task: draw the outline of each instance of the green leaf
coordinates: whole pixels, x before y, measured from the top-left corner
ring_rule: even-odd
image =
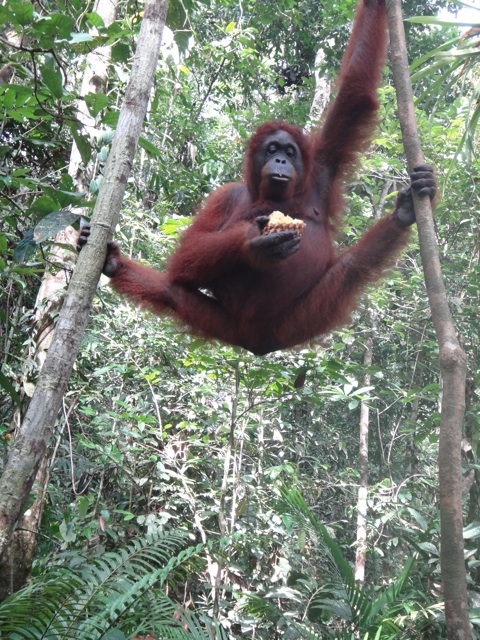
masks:
[[[16,102],[17,94],[16,89],[13,87],[8,87],[7,85],[3,98],[3,107],[8,110],[9,110],[14,106]]]
[[[101,93],[88,93],[84,98],[90,113],[95,118],[102,110],[108,106],[109,102],[108,98],[105,94]]]
[[[422,531],[426,531],[427,529],[427,525],[426,521],[422,515],[417,511],[414,509],[408,506],[408,510],[417,522],[419,526]]]
[[[33,18],[33,4],[29,2],[15,1],[11,1],[9,4],[12,10],[15,21],[19,24],[23,26],[27,26],[31,22]]]
[[[96,178],[98,179],[93,179],[90,181],[89,188],[90,193],[94,195],[98,194],[102,181],[102,176],[100,175]]]
[[[59,531],[62,537],[65,542],[74,542],[76,539],[76,534],[73,526],[70,522],[68,525],[64,519],[59,527]]]
[[[14,14],[5,7],[4,6],[0,6],[0,23],[16,22],[15,21],[15,19]]]
[[[186,53],[188,49],[190,39],[192,35],[191,31],[183,29],[184,30],[175,31],[174,36],[174,40],[178,48],[181,53]]]
[[[109,147],[105,146],[103,146],[98,153],[97,158],[99,163],[104,164],[106,163],[108,156],[109,151]]]
[[[58,202],[53,198],[49,195],[45,194],[37,198],[32,204],[27,211],[30,214],[34,214],[37,219],[41,218],[54,211],[58,209]]]
[[[0,385],[8,394],[18,407],[21,403],[20,398],[17,392],[8,378],[0,370]]]
[[[123,42],[119,42],[112,47],[111,54],[112,58],[112,62],[127,62],[129,59],[131,54],[131,50],[129,46]]]
[[[79,213],[73,213],[70,211],[65,209],[61,209],[52,212],[43,218],[34,228],[34,240],[38,243],[56,235],[60,231],[64,229],[69,225],[76,221],[79,217]]]
[[[79,133],[76,123],[72,123],[70,129],[75,142],[82,158],[82,162],[86,165],[90,161],[91,155],[91,148],[88,137],[87,135]]]
[[[153,144],[147,140],[143,137],[140,137],[138,142],[139,146],[149,153],[151,155],[154,157],[159,157],[161,154],[160,150]]]
[[[89,500],[87,496],[81,496],[78,500],[78,513],[80,518],[85,518],[88,512],[90,504]]]
[[[423,17],[415,17],[407,18],[406,21],[408,22],[420,24],[431,24],[445,26],[462,26],[473,27],[477,28],[480,27],[480,22],[472,22],[463,20],[455,19],[444,19],[433,16],[427,16]]]
[[[117,111],[109,111],[104,115],[102,116],[101,121],[101,122],[107,126],[112,127],[110,128],[115,129],[117,125],[119,116],[119,112]]]
[[[480,537],[480,522],[476,521],[471,523],[466,527],[465,527],[463,531],[463,535],[464,539],[474,539]]]
[[[86,17],[87,17],[88,24],[96,28],[103,27],[105,26],[103,18],[97,13],[95,12],[90,12],[92,13],[87,13]]]
[[[18,243],[14,251],[13,259],[19,263],[28,262],[31,257],[35,254],[37,246],[33,238],[33,229],[30,229],[25,235],[23,239]]]
[[[63,95],[62,76],[56,61],[51,54],[46,54],[44,63],[41,67],[41,74],[44,82],[55,98],[60,99]]]
[[[434,556],[438,556],[439,554],[437,547],[431,543],[429,542],[423,542],[418,544],[418,547],[427,553],[431,554]]]
[[[63,13],[54,13],[43,17],[37,21],[36,25],[44,33],[42,34],[52,35],[59,39],[59,38],[68,39],[75,27],[74,20],[69,16]]]
[[[72,33],[70,36],[70,42],[73,44],[80,44],[86,42],[92,42],[93,38],[90,34],[86,33]]]

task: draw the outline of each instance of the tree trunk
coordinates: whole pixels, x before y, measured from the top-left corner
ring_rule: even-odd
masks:
[[[54,336],[27,413],[19,429],[0,481],[0,557],[5,553],[16,523],[21,515],[39,466],[45,455],[46,446],[49,441],[79,346],[88,322],[88,315],[105,258],[107,241],[112,237],[118,218],[126,185],[146,111],[149,96],[153,83],[165,21],[167,6],[167,0],[145,0],[144,14],[131,75],[105,171],[104,179],[92,217],[92,234],[88,244],[81,253],[60,314]]]
[[[367,509],[368,487],[368,466],[369,408],[367,403],[363,401],[360,408],[359,458],[359,468],[360,476],[357,503],[357,540],[355,570],[355,579],[362,583],[365,581],[365,570],[367,543]],[[370,368],[372,364],[372,357],[373,347],[372,338],[368,337],[365,343],[364,363],[365,371],[363,386],[367,388],[370,384]]]
[[[218,519],[220,533],[223,538],[229,534],[228,524],[228,518],[226,508],[226,501],[228,490],[231,462],[235,454],[235,431],[237,423],[237,413],[240,388],[240,375],[238,365],[235,371],[235,390],[231,402],[230,425],[229,435],[224,460],[224,465],[222,483],[220,493]],[[213,610],[214,616],[218,616],[220,608],[219,596],[221,580],[223,575],[224,563],[223,559],[219,558],[218,563],[218,569],[215,584],[212,590]],[[235,480],[232,473],[232,488],[235,484]]]
[[[56,315],[63,302],[63,296],[76,261],[76,254],[64,247],[75,246],[77,233],[73,227],[69,226],[57,234],[49,255],[49,260],[54,268],[45,273],[37,296],[33,332],[35,348],[32,356],[35,360],[39,371],[43,366],[54,335]],[[36,490],[33,504],[19,520],[7,553],[7,564],[0,568],[1,572],[8,564],[10,575],[8,579],[2,580],[0,574],[0,601],[24,585],[30,573],[43,511],[43,503],[48,477],[46,460],[42,460],[35,479]],[[82,83],[81,96],[91,93],[105,93],[107,88],[111,46],[100,47],[90,52],[86,59],[86,67]],[[86,179],[86,170],[80,171],[81,157],[75,141],[73,141],[68,172],[76,182],[78,191],[88,192],[89,179]],[[97,0],[93,10],[100,16],[107,27],[113,23],[118,0]],[[77,101],[77,115],[86,132],[93,132],[96,127],[95,120],[90,116],[84,99]],[[32,393],[27,390],[22,406],[17,410],[20,416],[25,415]]]
[[[466,357],[458,342],[443,283],[429,198],[420,198],[414,194],[420,249],[427,292],[440,351],[440,367],[443,384],[439,445],[439,471],[441,538],[441,572],[445,605],[447,636],[449,640],[467,640],[472,638],[468,610],[463,538],[461,454],[462,425],[464,416],[465,398]],[[401,7],[401,0],[387,0],[393,75],[397,94],[398,111],[409,170],[424,161],[416,125]]]
[[[35,479],[32,491],[33,503],[25,512],[19,520],[12,539],[6,550],[4,558],[0,564],[0,602],[23,587],[30,574],[37,544],[38,531],[43,514],[48,474],[47,459],[45,456],[41,461]]]

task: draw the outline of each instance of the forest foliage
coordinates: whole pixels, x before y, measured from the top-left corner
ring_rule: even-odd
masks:
[[[239,349],[201,341],[174,324],[133,309],[102,281],[49,450],[49,479],[31,582],[0,605],[0,636],[16,638],[170,638],[444,638],[440,583],[437,445],[442,379],[415,236],[394,270],[364,297],[350,324],[313,344],[259,358]],[[77,1],[38,4],[7,0],[0,5],[0,369],[0,469],[14,441],[15,429],[37,379],[38,312],[46,302],[36,298],[43,277],[59,268],[52,259],[58,230],[88,217],[97,196],[130,69],[142,13],[138,4],[122,3],[116,21],[107,28],[95,10]],[[312,104],[319,77],[332,83],[348,37],[356,2],[212,1],[171,2],[157,76],[116,236],[126,254],[161,269],[194,210],[209,191],[240,176],[244,144],[258,123],[281,118],[312,128]],[[479,554],[478,371],[480,274],[477,114],[478,64],[470,49],[467,66],[460,55],[432,57],[432,53],[466,46],[455,26],[433,27],[423,21],[407,23],[409,56],[416,61],[416,109],[426,159],[435,166],[441,194],[434,216],[443,273],[459,336],[468,358],[467,406],[463,452],[465,539],[472,623],[480,624]],[[386,69],[382,88],[379,127],[349,189],[340,246],[353,243],[377,216],[393,207],[396,192],[408,182],[391,77]],[[367,565],[365,585],[354,583],[359,415],[362,402],[370,407]],[[84,102],[97,127],[93,136],[84,132],[76,112],[87,53],[100,47],[112,47],[107,92],[86,94]],[[67,170],[73,141],[79,149],[89,193],[81,193]],[[437,0],[425,3],[404,2],[406,16],[435,16],[447,3]],[[371,337],[374,350],[369,383],[365,384],[364,352]]]

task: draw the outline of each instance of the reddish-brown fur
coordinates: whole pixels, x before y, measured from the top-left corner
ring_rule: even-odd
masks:
[[[406,241],[408,233],[391,215],[375,223],[357,243],[345,252],[336,254],[330,235],[342,207],[341,186],[350,173],[358,153],[366,149],[378,106],[376,91],[385,57],[386,39],[386,20],[384,0],[362,0],[359,5],[352,34],[342,65],[337,96],[328,111],[322,128],[311,136],[306,136],[301,129],[283,122],[273,122],[260,126],[247,147],[243,182],[225,185],[209,196],[191,225],[184,233],[165,274],[132,262],[113,249],[116,269],[111,283],[115,290],[126,295],[136,303],[161,315],[170,314],[198,335],[241,346],[259,354],[296,345],[324,333],[345,322],[365,284],[375,280],[383,269],[390,264]],[[286,131],[293,137],[301,151],[304,165],[304,176],[288,199],[271,202],[260,200],[260,176],[251,168],[266,135],[279,129]],[[266,265],[258,262],[250,247],[257,207],[267,207],[304,220],[306,225],[298,251],[286,259]],[[211,290],[212,296],[200,291]]]

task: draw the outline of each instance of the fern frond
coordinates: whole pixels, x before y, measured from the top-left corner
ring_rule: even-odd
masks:
[[[56,567],[50,568],[26,587],[0,603],[0,637],[7,637],[12,640],[113,640],[151,633],[164,640],[186,640],[190,638],[205,640],[225,637],[217,623],[209,621],[200,623],[194,614],[185,611],[169,599],[162,589],[167,580],[174,579],[176,572],[199,560],[205,546],[201,545],[184,548],[186,537],[185,533],[171,533],[133,540],[124,548],[79,562],[79,557],[69,558],[70,568]]]

